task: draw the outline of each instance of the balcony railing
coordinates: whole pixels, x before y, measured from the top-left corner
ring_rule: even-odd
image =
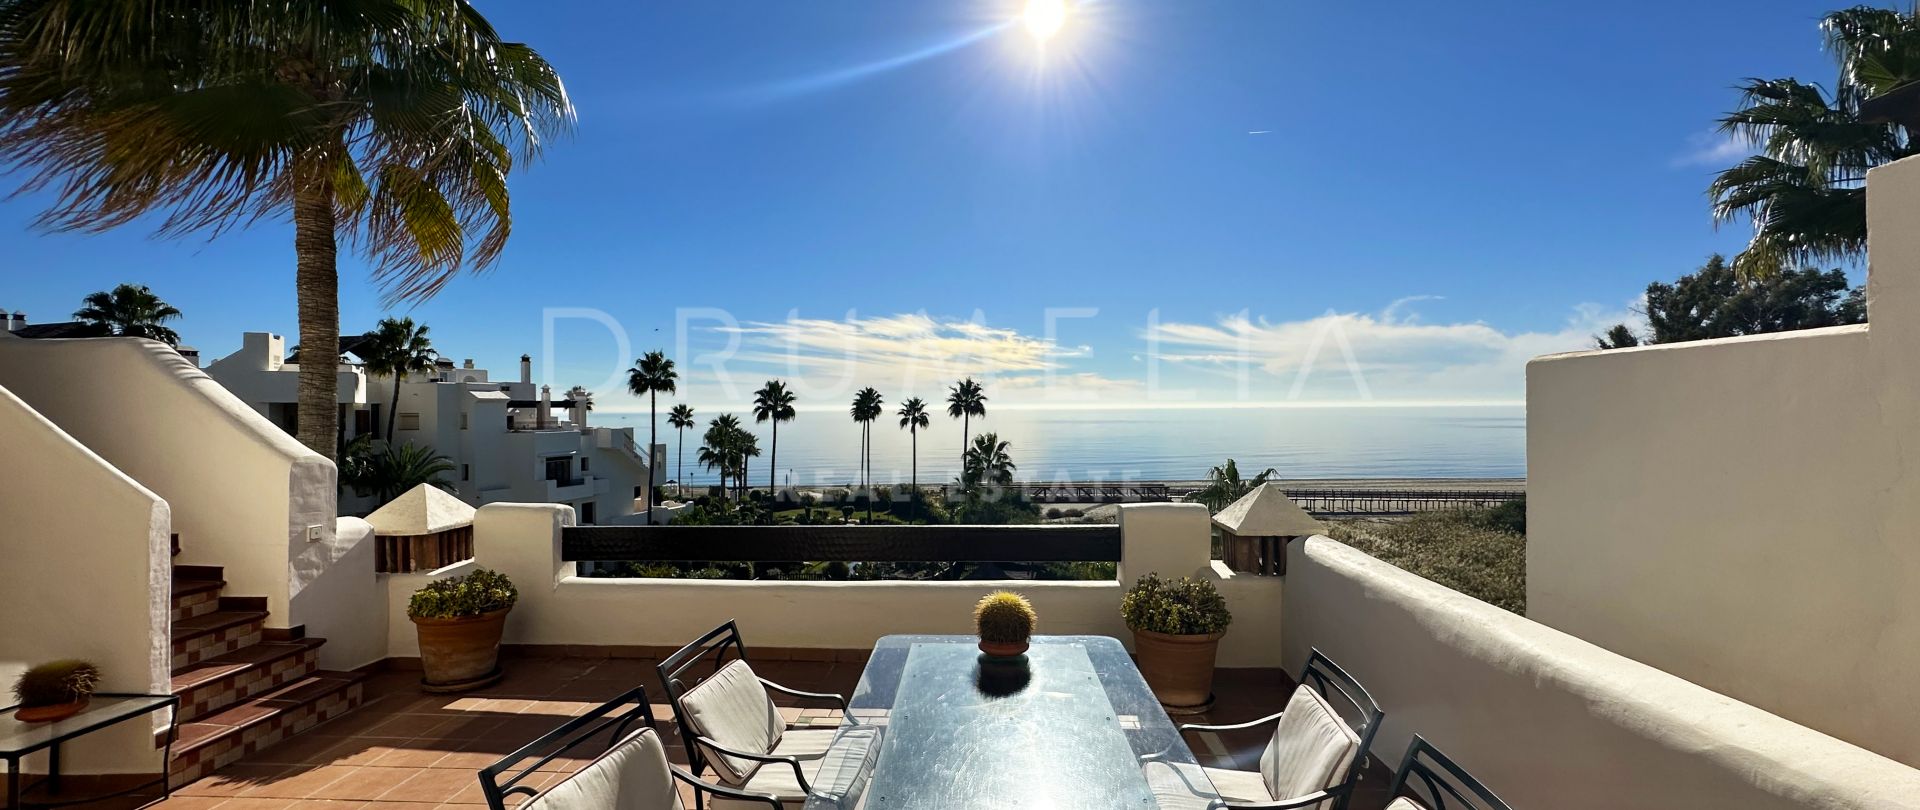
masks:
[[[828,562],[1118,562],[1121,558],[1121,534],[1118,525],[1028,526],[874,526],[579,526],[562,529],[562,559],[568,561],[618,561],[641,562],[686,561],[744,562],[791,561]]]

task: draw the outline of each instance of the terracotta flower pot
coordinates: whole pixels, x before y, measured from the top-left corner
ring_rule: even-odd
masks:
[[[1139,669],[1156,697],[1169,714],[1197,714],[1205,711],[1212,703],[1211,684],[1214,672],[1218,642],[1225,632],[1202,635],[1174,635],[1134,629],[1136,655]]]
[[[496,683],[502,676],[498,661],[505,619],[512,608],[508,608],[475,616],[445,619],[433,618],[411,618],[417,629],[423,674],[423,685],[429,692],[457,692],[480,688]]]
[[[979,649],[988,656],[999,658],[1010,658],[1022,655],[1029,649],[1028,641],[1012,642],[991,642],[983,640],[978,643]]]
[[[65,703],[20,708],[15,711],[14,716],[16,720],[26,723],[50,722],[71,717],[84,710],[90,701],[90,697],[83,697],[77,700]]]

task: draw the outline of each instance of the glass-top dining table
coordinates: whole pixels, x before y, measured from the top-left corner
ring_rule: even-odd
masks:
[[[1209,781],[1118,640],[1102,636],[1035,636],[1025,656],[999,660],[981,655],[974,636],[886,636],[877,642],[850,703],[846,735],[863,737],[872,751],[865,757],[870,776],[852,796],[816,797],[807,807],[883,810],[962,810],[968,808],[1045,808],[1049,810],[1107,810],[1208,807],[1217,798]]]

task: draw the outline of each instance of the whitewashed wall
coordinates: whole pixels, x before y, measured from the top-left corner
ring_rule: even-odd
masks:
[[[0,683],[9,686],[24,668],[54,659],[77,658],[95,662],[103,672],[101,691],[153,693],[166,691],[169,678],[170,553],[168,504],[73,439],[6,389],[0,387],[0,458],[9,459],[11,473],[0,477],[0,512],[6,527],[0,534]],[[153,744],[154,725],[134,723],[70,744],[63,767],[77,773],[159,773],[160,756]],[[43,761],[30,764],[45,773]]]
[[[1373,754],[1395,764],[1414,733],[1423,734],[1516,807],[1562,810],[1649,810],[1673,808],[1876,810],[1920,807],[1920,771],[1740,702],[1420,578],[1322,536],[1290,547],[1285,598],[1285,660],[1295,672],[1316,646],[1365,685],[1387,714]]]
[[[290,599],[325,570],[331,556],[307,553],[309,527],[318,527],[318,544],[333,544],[336,499],[334,464],[303,446],[162,343],[134,338],[0,341],[0,383],[90,449],[165,499],[171,507],[173,530],[181,535],[182,552],[175,562],[225,566],[229,595],[267,597],[273,626],[286,626]]]
[[[798,582],[580,578],[560,558],[560,529],[574,520],[570,507],[546,504],[494,504],[481,507],[475,518],[475,566],[496,569],[513,579],[522,597],[507,624],[505,643],[537,645],[678,646],[730,619],[737,619],[750,645],[799,648],[866,649],[884,634],[972,633],[971,607],[985,594],[1003,588],[1019,591],[1035,603],[1042,633],[1108,635],[1132,641],[1118,613],[1124,587],[1120,581]],[[1122,507],[1124,573],[1214,576],[1237,620],[1220,647],[1220,665],[1230,667],[1278,666],[1281,580],[1233,575],[1208,561],[1208,518],[1204,507],[1191,504],[1148,504]],[[389,654],[398,657],[417,656],[417,640],[403,613],[408,595],[427,581],[456,571],[386,577],[391,608]]]
[[[1911,472],[1920,465],[1920,226],[1920,159],[1874,169],[1869,179],[1871,325],[1547,357],[1528,365],[1529,615],[1540,622],[1909,764],[1920,765],[1920,678],[1920,479]]]

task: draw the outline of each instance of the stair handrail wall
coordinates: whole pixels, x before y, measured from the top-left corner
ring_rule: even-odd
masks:
[[[102,692],[163,693],[169,684],[170,546],[170,507],[161,497],[96,454],[5,388],[0,386],[0,457],[32,463],[0,478],[0,512],[7,520],[0,542],[0,642],[0,682],[10,683],[28,666],[55,659],[76,658],[95,662],[103,671]],[[154,746],[154,724],[128,723],[72,742],[63,752],[63,770],[72,773],[159,773],[160,753]],[[44,756],[26,764],[26,770],[45,773]]]
[[[165,344],[138,338],[0,340],[0,383],[105,460],[167,500],[182,549],[174,562],[223,566],[230,594],[267,597],[271,627],[298,621],[289,611],[290,599],[343,555],[335,548],[336,472],[333,462],[306,448]]]

